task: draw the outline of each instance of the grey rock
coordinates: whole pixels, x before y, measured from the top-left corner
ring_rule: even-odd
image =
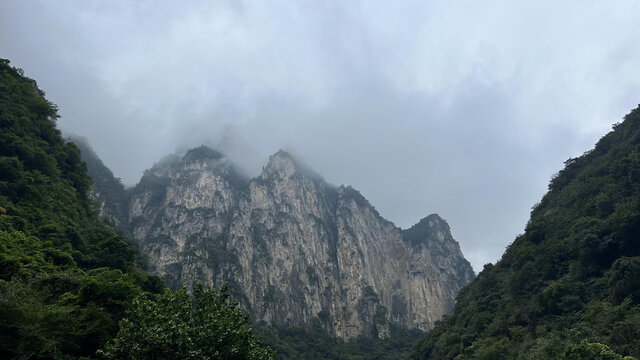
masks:
[[[233,295],[254,320],[269,325],[310,327],[316,321],[334,336],[347,339],[362,335],[384,338],[389,336],[390,325],[428,330],[446,313],[452,310],[458,290],[471,281],[474,275],[470,265],[464,258],[445,221],[437,215],[430,215],[408,230],[402,230],[383,218],[360,193],[350,187],[332,185],[284,151],[272,155],[258,178],[248,179],[226,158],[214,150],[202,147],[191,150],[184,157],[170,156],[146,171],[141,181],[131,192],[128,204],[128,231],[138,242],[142,250],[150,255],[154,271],[175,288],[200,280],[218,287],[227,281]]]

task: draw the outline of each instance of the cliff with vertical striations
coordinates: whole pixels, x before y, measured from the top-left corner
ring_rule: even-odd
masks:
[[[332,185],[284,151],[273,154],[259,176],[252,179],[243,176],[231,162],[219,152],[203,146],[191,150],[183,156],[171,155],[145,172],[140,182],[128,195],[128,231],[150,256],[154,270],[175,288],[199,280],[218,286],[228,282],[233,295],[256,321],[276,326],[309,326],[318,322],[332,335],[345,339],[363,335],[383,338],[388,336],[391,324],[404,328],[430,329],[443,314],[452,310],[456,293],[474,277],[471,266],[464,258],[445,221],[437,215],[430,215],[408,230],[402,230],[383,218],[359,192],[350,187]]]

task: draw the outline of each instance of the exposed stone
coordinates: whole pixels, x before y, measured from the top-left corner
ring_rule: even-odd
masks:
[[[384,338],[388,336],[391,322],[403,328],[430,329],[444,313],[452,310],[456,292],[473,278],[473,272],[450,233],[447,223],[437,215],[430,215],[408,230],[402,230],[380,216],[362,195],[350,187],[334,187],[282,150],[271,157],[258,178],[244,179],[230,162],[220,154],[200,147],[181,158],[170,157],[148,170],[132,192],[129,202],[129,231],[150,256],[155,270],[174,288],[200,280],[218,286],[228,282],[233,295],[256,321],[279,326],[309,326],[318,321],[329,333],[344,339],[365,335]]]

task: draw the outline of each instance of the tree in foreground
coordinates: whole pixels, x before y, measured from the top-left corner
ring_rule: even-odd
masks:
[[[99,354],[105,359],[256,359],[273,359],[274,355],[272,350],[263,346],[258,338],[254,335],[245,315],[236,303],[230,300],[228,290],[225,285],[220,291],[196,282],[190,295],[185,288],[173,293],[168,290],[159,297],[138,297],[127,315],[121,322],[119,334]]]
[[[568,360],[633,360],[633,358],[629,356],[624,357],[611,350],[608,346],[598,343],[590,343],[586,340],[584,340],[578,345],[569,345],[564,352],[564,358]]]

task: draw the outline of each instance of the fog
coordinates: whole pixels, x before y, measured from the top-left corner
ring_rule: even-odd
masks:
[[[640,101],[640,2],[628,0],[604,1],[272,1],[66,1],[5,0],[0,5],[0,54],[37,81],[49,99],[60,106],[60,129],[85,136],[101,158],[126,185],[136,184],[143,171],[168,153],[203,144],[217,146],[253,175],[258,173],[271,154],[282,148],[292,152],[333,184],[349,184],[363,193],[382,215],[404,229],[434,211],[447,220],[465,255],[478,272],[485,263],[498,261],[505,247],[524,229],[531,208],[542,196],[552,175],[562,168],[564,160],[582,154]]]

